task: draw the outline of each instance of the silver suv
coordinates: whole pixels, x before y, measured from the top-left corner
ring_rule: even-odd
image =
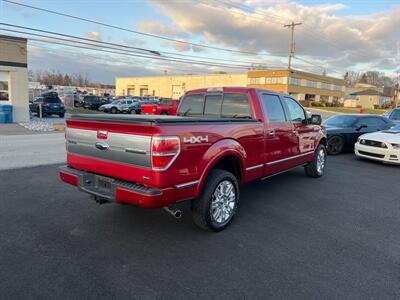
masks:
[[[116,113],[125,112],[131,106],[136,103],[138,103],[138,100],[134,99],[119,99],[121,100],[116,100],[108,104],[102,105],[99,109],[100,111],[109,112],[114,114]]]

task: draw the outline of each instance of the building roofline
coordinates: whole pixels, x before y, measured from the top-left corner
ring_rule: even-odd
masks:
[[[246,75],[246,73],[206,73],[202,74],[166,74],[156,75],[136,76],[131,76],[115,77],[115,79],[134,78],[143,78],[162,77],[177,77],[186,76],[184,77],[190,76],[194,77],[195,76],[209,76],[234,75]]]
[[[27,42],[27,39],[26,38],[16,37],[17,36],[1,35],[0,33],[0,39],[6,39],[18,41]]]

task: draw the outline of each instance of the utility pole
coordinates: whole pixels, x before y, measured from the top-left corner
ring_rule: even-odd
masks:
[[[292,60],[293,55],[294,57],[295,47],[295,43],[294,34],[295,26],[301,25],[303,23],[294,23],[293,21],[291,22],[293,23],[284,25],[284,27],[287,27],[291,29],[291,42],[289,48],[289,53],[288,68],[289,72],[291,70]]]

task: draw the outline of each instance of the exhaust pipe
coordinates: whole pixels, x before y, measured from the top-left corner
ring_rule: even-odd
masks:
[[[165,211],[166,211],[174,217],[174,218],[179,219],[182,217],[182,211],[178,209],[176,209],[172,207],[163,207]]]

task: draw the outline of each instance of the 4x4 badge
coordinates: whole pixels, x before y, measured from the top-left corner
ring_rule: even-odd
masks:
[[[189,137],[184,137],[183,141],[185,142],[183,143],[190,143],[192,144],[197,143],[208,142],[208,136],[193,136]]]

